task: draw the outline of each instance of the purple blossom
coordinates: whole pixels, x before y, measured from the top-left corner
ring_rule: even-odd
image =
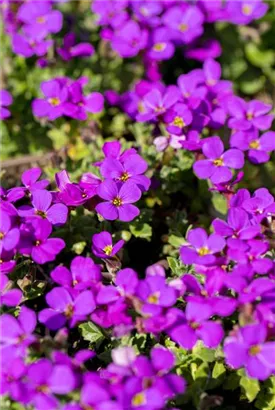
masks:
[[[231,118],[229,119],[228,124],[229,128],[237,130],[245,131],[250,129],[253,127],[260,130],[264,130],[269,129],[274,118],[274,115],[268,114],[272,107],[271,105],[262,103],[262,102],[257,100],[253,100],[249,102],[245,102],[244,100],[239,97],[234,96],[230,98],[227,102],[227,106],[228,112]]]
[[[173,56],[175,48],[172,42],[170,40],[169,42],[170,36],[170,30],[169,30],[165,28],[159,28],[155,31],[154,31],[152,43],[153,43],[149,52],[148,53],[148,57],[153,60],[164,60],[169,59]]]
[[[12,281],[8,281],[10,280],[4,275],[0,275],[0,305],[13,306],[17,306],[20,302],[22,298],[22,293],[19,289],[13,288],[12,287]]]
[[[13,52],[24,57],[28,58],[36,55],[40,57],[44,56],[53,45],[54,44],[53,40],[49,39],[45,39],[45,34],[39,35],[35,37],[31,37],[27,34],[23,35],[19,34],[14,34],[12,38],[12,48]]]
[[[58,48],[57,51],[58,53],[64,61],[68,61],[74,58],[75,57],[88,57],[92,56],[95,52],[94,48],[91,44],[87,43],[80,43],[76,44],[76,37],[74,33],[69,33],[65,35],[63,42],[63,46]]]
[[[3,120],[10,117],[10,111],[5,107],[9,107],[12,104],[13,100],[13,99],[10,93],[6,90],[2,89],[1,91],[0,89],[0,119]]]
[[[44,180],[38,181],[43,171],[39,168],[32,168],[27,170],[22,173],[21,180],[26,189],[26,191],[27,195],[32,193],[34,191],[40,189],[38,190],[45,189],[50,183],[50,181],[46,180]]]
[[[206,158],[207,159],[196,161],[193,167],[194,171],[199,178],[204,179],[209,178],[213,184],[217,184],[226,182],[230,180],[233,176],[232,172],[229,168],[237,169],[241,169],[244,165],[244,156],[243,152],[237,149],[230,149],[224,152],[224,147],[223,143],[219,137],[212,137],[205,141],[202,147],[202,151]]]
[[[196,228],[189,231],[187,237],[189,245],[183,245],[180,249],[180,256],[183,263],[188,264],[210,265],[215,263],[216,259],[215,254],[221,252],[225,246],[225,241],[221,236],[216,234],[212,234],[208,237],[204,229],[200,228]]]
[[[252,163],[257,164],[268,162],[270,158],[270,153],[275,150],[275,133],[271,131],[267,132],[260,136],[257,130],[252,131],[240,131],[233,134],[230,139],[230,143],[231,147],[237,148],[244,151],[248,151],[248,158]]]
[[[54,225],[58,225],[66,223],[68,215],[68,208],[63,204],[52,204],[52,194],[45,190],[38,190],[33,191],[32,198],[32,203],[33,207],[27,205],[19,208],[19,215],[24,217],[35,215],[42,218],[47,219],[50,223]]]
[[[139,209],[135,206],[131,204],[139,200],[141,196],[141,192],[137,186],[131,182],[127,181],[119,188],[117,184],[113,181],[107,179],[101,183],[101,184],[98,188],[97,192],[100,198],[101,198],[108,202],[99,203],[96,207],[96,211],[104,218],[108,220],[113,220],[118,219],[122,221],[127,222],[132,220],[139,215]]]
[[[243,240],[253,239],[254,238],[261,233],[259,225],[252,225],[248,216],[248,213],[243,210],[239,208],[231,208],[228,212],[228,217],[226,222],[218,218],[214,220],[212,224],[216,233],[224,237],[232,237]]]
[[[93,312],[96,306],[92,291],[86,290],[74,296],[66,289],[62,287],[56,287],[46,294],[46,298],[47,304],[51,307],[42,310],[39,314],[38,318],[41,323],[45,324],[45,326],[52,330],[56,330],[64,326],[68,320],[72,328],[75,324],[86,319],[87,315]]]
[[[140,28],[137,22],[132,21],[128,21],[121,27],[119,29],[114,35],[111,41],[112,48],[122,57],[133,57],[138,54],[140,50],[145,48],[148,40],[148,34],[146,30]]]
[[[239,24],[246,25],[252,21],[260,18],[265,15],[268,9],[268,5],[264,3],[260,0],[256,0],[250,1],[245,0],[233,1],[231,0],[226,3],[226,11],[228,14],[229,21],[235,24]]]
[[[65,103],[68,97],[68,90],[66,86],[62,86],[57,80],[50,80],[41,83],[41,89],[46,98],[47,99],[35,99],[32,104],[33,114],[38,117],[48,117],[51,121],[65,114],[64,113]]]
[[[236,369],[244,367],[249,376],[261,380],[265,380],[274,372],[275,366],[275,342],[270,342],[266,341],[267,333],[265,325],[256,323],[245,326],[239,329],[236,334],[233,334],[225,339],[224,346],[225,357],[228,365]]]
[[[12,221],[9,215],[3,211],[1,212],[0,229],[0,252],[2,252],[2,250],[6,251],[10,251],[14,249],[15,249],[18,244],[20,237],[20,232],[18,228],[12,225]]]
[[[114,245],[113,246],[112,236],[109,232],[105,231],[104,231],[97,234],[94,234],[92,238],[92,251],[97,257],[104,258],[108,258],[112,257],[122,248],[124,244],[124,240],[120,240]]]

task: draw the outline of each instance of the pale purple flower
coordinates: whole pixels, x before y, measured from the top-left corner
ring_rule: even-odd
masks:
[[[244,151],[248,151],[248,157],[251,162],[257,164],[268,162],[270,158],[270,153],[275,150],[275,132],[269,131],[260,136],[258,130],[251,131],[241,131],[233,133],[230,139],[230,146]]]
[[[112,257],[122,248],[124,244],[124,240],[120,240],[115,244],[113,245],[112,235],[108,232],[104,231],[97,234],[94,234],[92,238],[92,251],[97,257],[104,258],[108,258]]]
[[[45,99],[35,99],[32,104],[33,114],[38,117],[47,117],[51,120],[54,120],[60,116],[64,115],[64,111],[65,103],[68,97],[68,90],[66,86],[62,86],[60,82],[56,80],[50,80],[41,83],[41,89],[44,95],[45,95]]]

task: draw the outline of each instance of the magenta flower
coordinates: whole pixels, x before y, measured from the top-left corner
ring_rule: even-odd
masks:
[[[173,56],[175,49],[174,45],[173,44],[170,40],[170,30],[165,28],[159,28],[154,31],[153,35],[153,39],[152,41],[153,43],[149,52],[148,53],[148,57],[153,60],[164,60],[169,59]]]
[[[228,15],[229,21],[235,24],[239,24],[246,25],[252,21],[260,18],[265,15],[268,9],[268,5],[260,0],[246,1],[248,0],[239,0],[237,1],[228,1],[226,4],[226,11]]]
[[[69,321],[70,326],[73,327],[80,321],[84,321],[88,315],[94,311],[96,307],[93,293],[89,290],[85,290],[77,295],[73,296],[68,290],[62,287],[56,287],[49,292],[46,296],[47,304],[51,307],[42,310],[39,314],[38,318],[41,323],[45,324],[45,326],[52,330],[56,330],[64,326],[67,321]]]
[[[100,171],[103,177],[107,179],[110,178],[122,183],[129,181],[135,184],[143,191],[149,189],[150,183],[150,179],[142,174],[147,170],[148,166],[146,162],[142,157],[137,154],[135,154],[126,157],[123,161],[118,161],[120,160],[110,158],[106,158],[101,164]]]
[[[170,133],[176,135],[180,135],[185,134],[184,130],[192,123],[193,117],[192,113],[187,106],[187,105],[181,103],[177,103],[174,107],[165,114],[164,119],[167,124],[168,122],[167,131]]]
[[[10,106],[12,104],[13,100],[13,99],[10,93],[6,90],[2,89],[1,91],[0,89],[0,119],[3,120],[10,117],[10,112],[6,107]]]
[[[45,190],[38,190],[33,191],[32,198],[32,203],[33,207],[27,205],[20,207],[18,211],[20,216],[30,216],[35,215],[42,218],[47,219],[50,223],[54,225],[65,224],[67,220],[68,214],[68,208],[63,204],[52,204],[52,194]]]
[[[63,47],[57,48],[58,53],[64,61],[68,61],[74,58],[75,57],[88,57],[93,55],[95,51],[93,46],[91,44],[87,43],[80,43],[76,44],[76,37],[74,33],[69,33],[65,35],[63,42]]]
[[[180,256],[183,263],[188,264],[210,265],[215,263],[216,259],[214,254],[221,252],[225,246],[225,241],[221,236],[216,234],[212,234],[208,237],[204,229],[200,228],[196,228],[189,231],[187,237],[189,245],[183,245],[180,249]]]
[[[175,6],[171,8],[164,14],[163,19],[165,25],[172,29],[174,33],[173,34],[175,39],[181,41],[186,44],[191,43],[196,37],[200,36],[203,32],[203,25],[204,17],[202,13],[198,7],[194,6],[184,7],[184,4],[183,8]]]
[[[226,338],[224,344],[224,351],[227,364],[236,369],[244,367],[249,376],[261,380],[265,380],[274,372],[275,366],[275,342],[266,342],[267,332],[265,325],[256,323],[248,325],[239,329],[237,333]]]
[[[257,100],[253,100],[249,102],[245,102],[242,98],[234,96],[229,99],[227,103],[227,107],[230,117],[231,117],[228,122],[228,126],[233,129],[238,130],[248,130],[253,127],[260,130],[264,130],[269,129],[275,116],[269,113],[272,107],[271,105],[262,103],[262,102]]]
[[[44,39],[44,34],[43,36],[39,35],[38,37],[33,38],[28,35],[14,34],[12,38],[12,48],[13,52],[24,57],[28,58],[36,55],[40,57],[44,56],[48,52],[49,48],[53,46],[54,42],[50,39]]]
[[[26,227],[21,230],[21,236],[19,245],[19,249],[22,254],[26,255],[30,255],[35,262],[39,264],[43,264],[47,262],[55,260],[57,254],[65,247],[65,243],[62,239],[58,238],[49,238],[52,232],[52,227],[49,221],[45,219],[39,218],[34,218],[30,220]]]
[[[213,348],[218,346],[224,335],[223,329],[220,323],[208,319],[212,316],[212,310],[209,304],[202,303],[188,302],[185,313],[185,318],[181,318],[172,328],[167,331],[170,337],[181,346],[187,349],[192,349],[196,343],[198,339],[201,339],[207,347]]]
[[[15,249],[18,244],[20,237],[20,232],[18,228],[12,225],[12,221],[9,215],[4,211],[1,212],[0,227],[0,252],[2,252],[2,250],[6,251],[10,251],[14,249]]]
[[[271,131],[267,132],[260,136],[257,130],[251,131],[240,131],[233,134],[230,139],[230,143],[231,147],[237,148],[244,151],[248,151],[248,158],[252,163],[257,164],[268,162],[270,158],[270,153],[275,150],[275,133]]]
[[[229,168],[237,169],[241,169],[244,165],[244,156],[243,152],[237,149],[230,149],[224,152],[224,147],[223,143],[219,137],[213,137],[206,139],[202,147],[202,151],[206,158],[207,159],[196,161],[193,166],[194,171],[199,178],[204,179],[209,178],[213,184],[217,184],[229,181],[233,176],[232,172]]]
[[[0,187],[0,196],[2,201],[6,201],[10,203],[13,203],[24,197],[25,195],[24,189],[20,187],[17,188],[17,187],[6,190],[4,188]]]
[[[0,275],[0,305],[13,306],[17,306],[20,302],[22,298],[23,295],[21,290],[14,288],[12,288],[12,281],[9,281],[8,277],[4,275]]]
[[[113,256],[122,248],[124,244],[124,240],[119,240],[114,246],[112,240],[112,236],[109,232],[105,231],[102,232],[98,234],[94,234],[92,238],[92,251],[97,257],[104,258],[108,258]]]
[[[56,10],[52,10],[52,6],[50,2],[46,1],[39,3],[33,1],[29,2],[21,5],[19,9],[17,14],[17,18],[25,24],[24,28],[28,36],[36,37],[37,36],[42,35],[46,36],[50,33],[56,33],[60,31],[62,27],[62,22],[63,18],[61,12]]]
[[[47,99],[35,99],[32,104],[33,114],[38,117],[48,117],[51,121],[65,114],[64,113],[65,103],[68,97],[68,90],[66,86],[62,86],[60,82],[56,80],[50,80],[41,83],[41,89],[46,98]]]
[[[40,190],[44,189],[50,184],[50,180],[44,180],[38,181],[43,171],[39,168],[32,168],[27,170],[22,173],[21,180],[26,189],[28,195],[29,194],[36,190]]]
[[[108,220],[113,220],[118,219],[125,222],[129,222],[139,215],[140,211],[136,206],[132,205],[132,203],[138,201],[141,196],[141,192],[137,186],[131,182],[127,181],[119,188],[115,182],[111,180],[105,180],[98,188],[97,192],[99,197],[107,201],[101,203],[96,206],[96,211],[104,218]]]
[[[156,119],[161,116],[162,116],[166,113],[168,109],[172,108],[176,102],[180,99],[180,94],[178,88],[175,86],[170,86],[162,92],[156,88],[151,91],[144,96],[143,101],[143,108],[141,113],[136,116],[136,121],[146,121]]]
[[[76,379],[72,370],[69,366],[60,364],[54,365],[47,359],[42,358],[31,364],[28,369],[27,377],[28,385],[33,392],[31,399],[31,403],[37,410],[54,409],[58,407],[59,402],[55,395],[62,395],[67,394],[73,390],[76,384]]]
[[[57,266],[50,274],[53,281],[64,287],[73,288],[78,290],[85,289],[99,282],[101,278],[101,273],[100,266],[95,264],[92,259],[87,257],[77,256],[72,261],[70,266],[70,270],[63,266]]]
[[[148,39],[148,34],[146,30],[140,28],[137,22],[133,21],[128,21],[121,27],[119,29],[114,35],[111,41],[111,45],[114,50],[122,57],[133,57],[138,54],[138,52],[146,47]]]
[[[35,312],[22,305],[18,319],[9,314],[3,314],[0,318],[1,340],[1,350],[4,355],[5,350],[9,351],[10,348],[16,347],[18,355],[24,354],[27,347],[35,341],[36,337],[32,334],[35,329],[36,325],[36,317]]]
[[[228,213],[227,222],[220,219],[215,219],[212,224],[214,228],[215,232],[223,237],[232,237],[237,238],[242,240],[246,240],[254,238],[261,233],[260,226],[258,225],[252,225],[247,213],[243,210],[239,208],[231,208]]]

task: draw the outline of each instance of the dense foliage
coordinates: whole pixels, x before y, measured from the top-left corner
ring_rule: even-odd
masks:
[[[31,154],[29,167],[18,175],[4,160],[2,174],[0,235],[1,361],[1,405],[3,409],[82,410],[241,409],[275,410],[275,275],[274,230],[275,210],[274,165],[275,133],[272,129],[274,114],[272,100],[275,90],[275,6],[260,0],[191,1],[173,0],[54,0],[2,1],[1,5],[4,58],[1,109],[2,158],[6,160]],[[49,152],[53,155],[47,162],[44,155]]]

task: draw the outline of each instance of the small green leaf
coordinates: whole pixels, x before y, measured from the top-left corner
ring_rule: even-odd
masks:
[[[75,243],[72,247],[73,253],[74,251],[77,255],[81,255],[86,245],[86,242],[84,241],[79,242]]]
[[[212,203],[216,211],[223,215],[226,215],[228,208],[227,201],[225,197],[219,194],[213,194],[212,199]]]
[[[211,349],[208,348],[203,345],[202,342],[198,342],[192,351],[194,355],[195,355],[205,362],[213,362],[215,359],[215,350]]]
[[[275,60],[275,54],[273,50],[260,50],[257,46],[257,45],[251,42],[249,42],[245,47],[245,53],[248,60],[251,64],[259,68],[268,67],[272,66]]]
[[[176,248],[178,248],[185,243],[186,243],[186,240],[182,237],[177,236],[173,234],[171,235],[170,235],[168,239],[168,243],[175,247]]]
[[[171,270],[176,276],[180,276],[183,275],[184,271],[184,267],[183,266],[177,258],[173,257],[167,257],[167,261],[169,266]]]
[[[80,329],[84,340],[91,342],[89,343],[94,343],[99,342],[99,341],[104,339],[104,336],[100,329],[93,323],[91,322],[87,322],[80,325],[79,326]]]
[[[258,394],[260,390],[260,388],[259,381],[255,379],[252,379],[246,376],[242,376],[240,381],[240,385],[242,388],[245,395],[249,402],[251,402],[255,399]]]
[[[130,224],[129,228],[131,233],[136,237],[145,239],[149,241],[151,239],[152,233],[152,228],[149,224],[145,223],[137,222],[133,222],[135,223]]]
[[[224,364],[220,362],[216,362],[212,371],[212,378],[216,379],[222,376],[226,373],[226,370]]]

